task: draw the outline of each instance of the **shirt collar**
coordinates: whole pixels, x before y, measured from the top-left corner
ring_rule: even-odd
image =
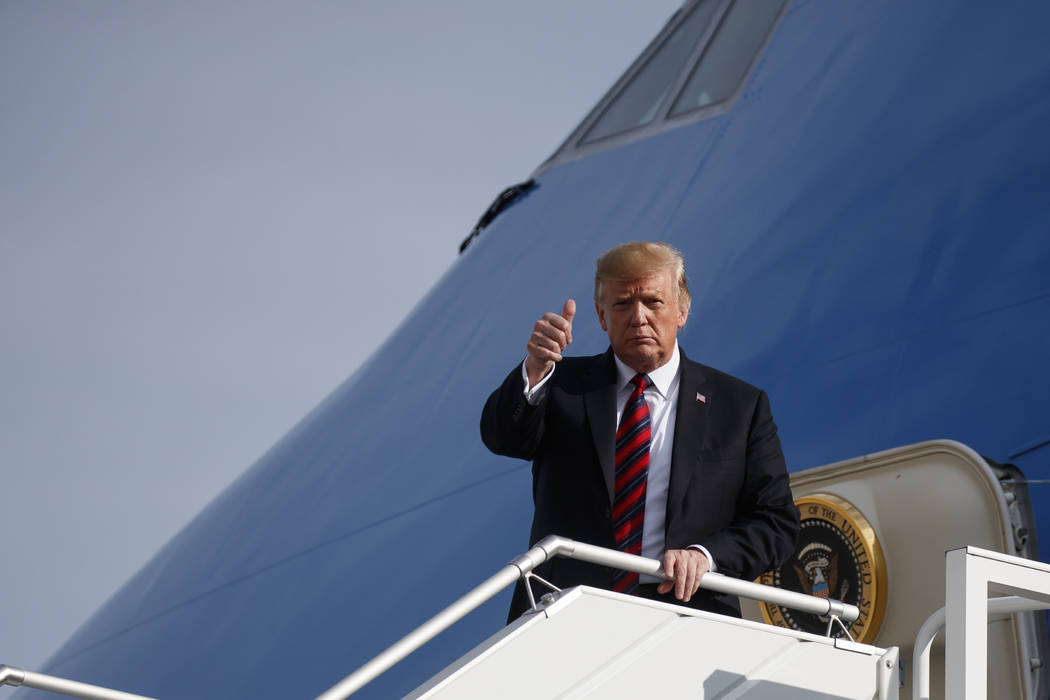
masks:
[[[672,384],[677,376],[680,364],[680,355],[679,348],[676,342],[670,359],[663,365],[647,374],[654,388],[666,399],[669,395]],[[614,353],[613,355],[617,369],[617,392],[622,391],[637,373],[620,360]]]

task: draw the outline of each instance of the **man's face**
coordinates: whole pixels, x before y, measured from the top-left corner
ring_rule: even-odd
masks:
[[[606,281],[601,284],[601,295],[595,306],[601,326],[608,334],[613,351],[619,359],[637,372],[647,373],[665,364],[672,356],[678,330],[685,325],[687,313],[678,306],[671,271],[665,270],[628,282]]]

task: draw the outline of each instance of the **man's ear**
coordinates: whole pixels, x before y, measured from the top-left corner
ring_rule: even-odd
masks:
[[[608,330],[607,326],[604,312],[597,302],[595,302],[595,309],[602,329],[607,332]]]

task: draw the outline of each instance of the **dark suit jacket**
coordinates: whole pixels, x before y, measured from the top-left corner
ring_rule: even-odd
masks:
[[[690,361],[682,352],[679,389],[665,527],[665,547],[670,550],[700,543],[710,551],[720,573],[749,580],[785,561],[795,550],[800,517],[793,503],[780,444],[765,393],[747,383],[712,368]],[[552,533],[615,550],[611,519],[613,497],[616,390],[616,368],[611,349],[599,356],[562,359],[549,381],[544,401],[534,407],[527,403],[519,364],[487,401],[482,414],[481,433],[487,448],[500,455],[532,460],[534,513],[529,545]],[[537,574],[562,587],[582,584],[611,589],[612,570],[559,557],[537,569]],[[700,590],[690,603],[694,607],[739,615],[738,600]],[[512,619],[528,608],[520,583],[510,610]]]

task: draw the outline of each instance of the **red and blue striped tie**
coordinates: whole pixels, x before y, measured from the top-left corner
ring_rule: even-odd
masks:
[[[615,493],[612,520],[617,548],[627,553],[641,555],[641,550],[651,434],[649,409],[644,397],[644,389],[650,383],[646,375],[638,374],[630,380],[636,386],[627,401],[616,434],[615,475]],[[631,572],[618,572],[614,579],[613,590],[630,594],[638,585],[638,574]]]

